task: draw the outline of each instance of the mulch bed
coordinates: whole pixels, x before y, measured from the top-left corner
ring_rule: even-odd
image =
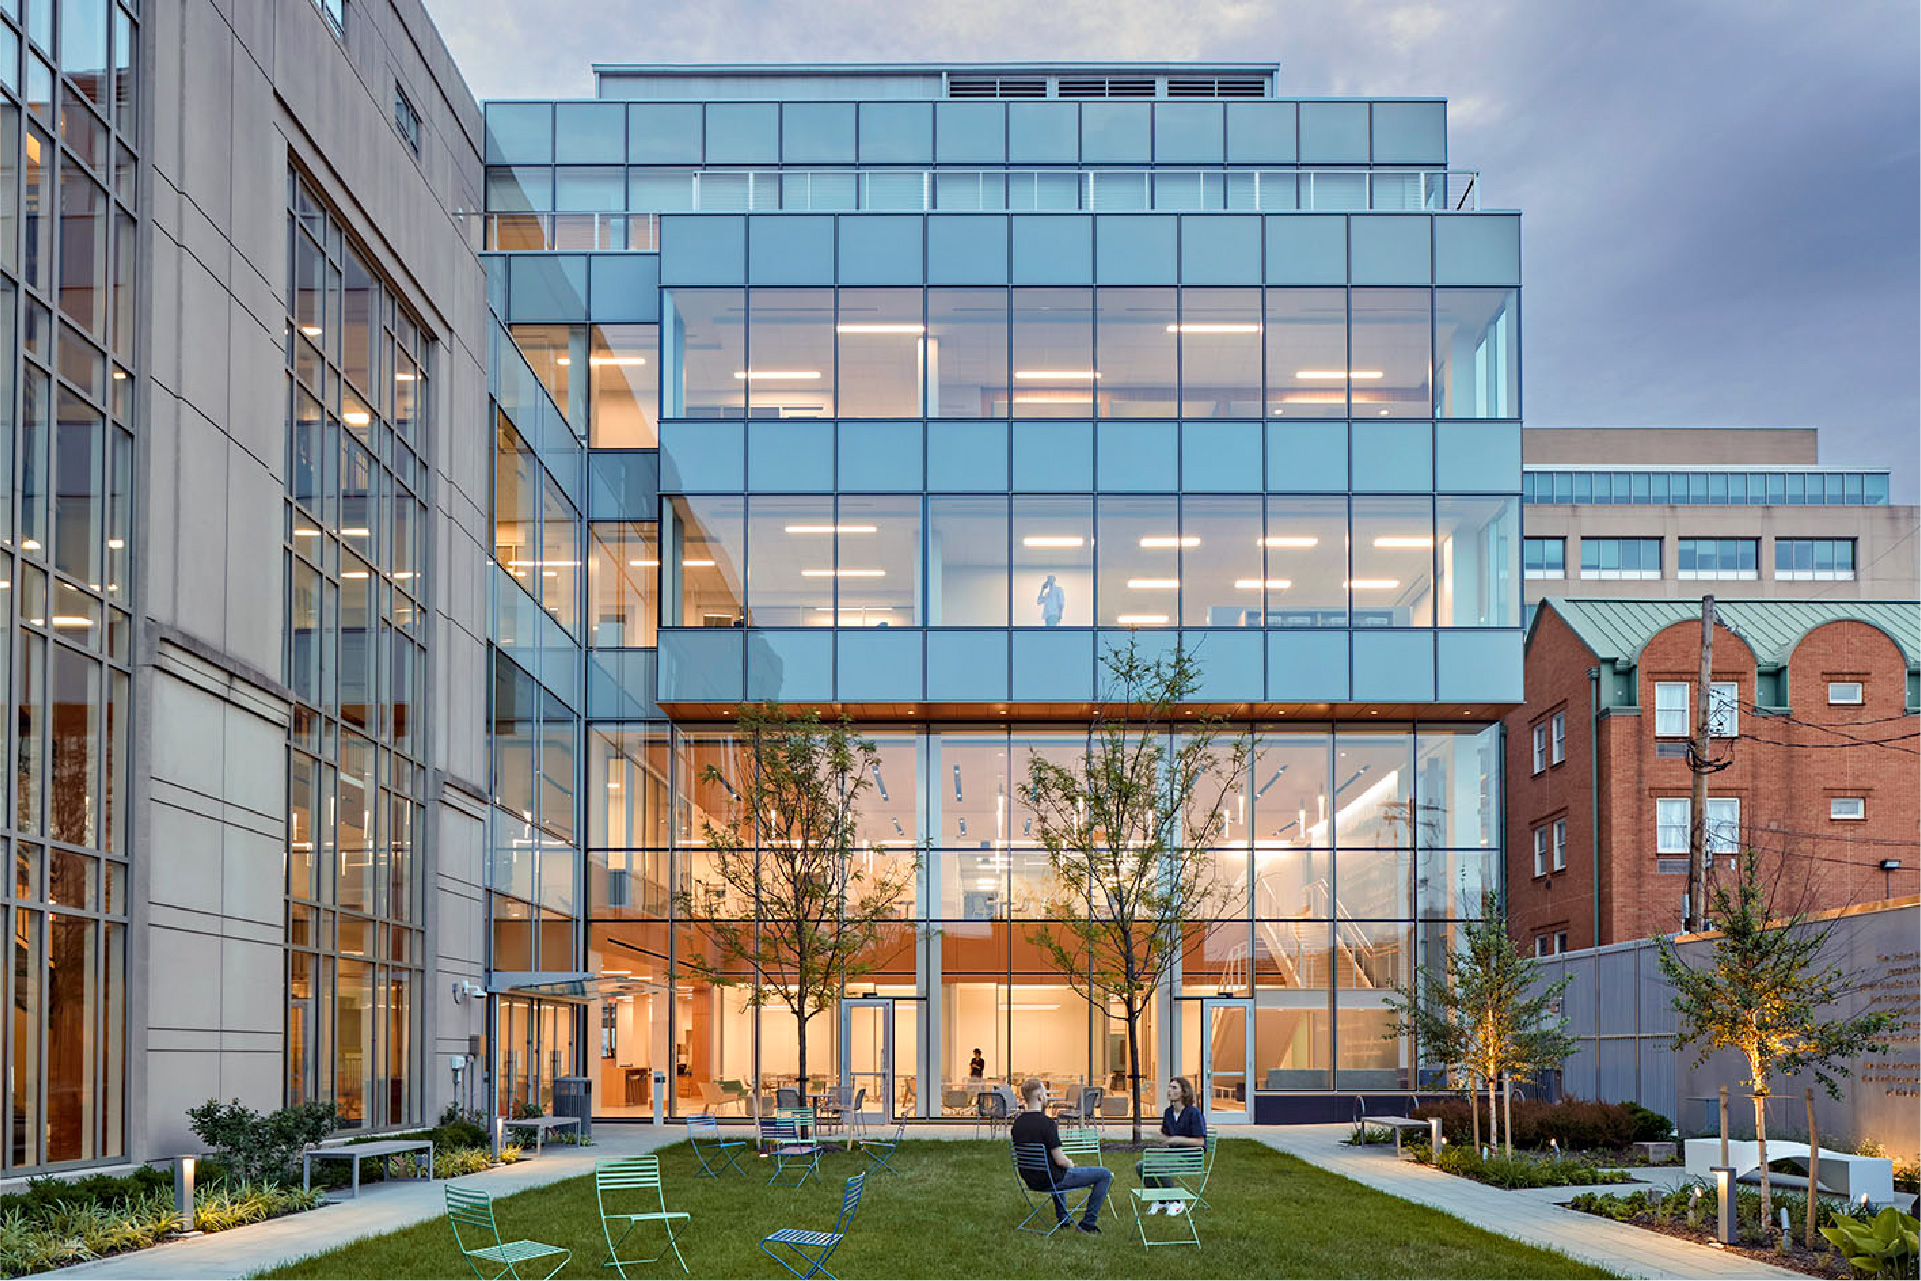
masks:
[[[1647,1230],[1709,1246],[1755,1260],[1822,1278],[1847,1278],[1854,1274],[1839,1252],[1825,1247],[1809,1253],[1797,1235],[1784,1252],[1748,1245],[1721,1245],[1711,1229],[1689,1227],[1685,1222],[1657,1222],[1647,1217],[1616,1221]]]

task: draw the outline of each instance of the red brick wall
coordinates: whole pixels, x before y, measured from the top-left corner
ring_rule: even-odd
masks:
[[[1743,841],[1763,854],[1783,905],[1818,910],[1918,892],[1921,881],[1921,739],[1900,738],[1921,728],[1921,717],[1904,713],[1906,666],[1898,647],[1880,631],[1860,622],[1839,621],[1811,630],[1789,658],[1790,719],[1756,711],[1756,669],[1750,648],[1725,627],[1717,627],[1712,678],[1738,684],[1741,701],[1737,738],[1715,741],[1715,754],[1731,763],[1709,779],[1709,796],[1740,798]],[[1543,615],[1526,656],[1527,703],[1509,716],[1507,854],[1510,929],[1525,948],[1542,932],[1567,930],[1569,948],[1594,943],[1587,670],[1596,660],[1557,614]],[[1601,718],[1601,943],[1678,929],[1686,876],[1656,872],[1655,800],[1689,795],[1691,778],[1685,758],[1656,756],[1654,684],[1696,680],[1700,624],[1687,622],[1664,629],[1648,643],[1634,672],[1640,711],[1616,709]],[[1537,776],[1531,772],[1531,728],[1564,707],[1568,713],[1568,759]],[[1564,815],[1569,825],[1566,872],[1536,878],[1532,866],[1532,830]],[[1826,701],[1831,678],[1863,681],[1864,704],[1831,708]],[[1863,796],[1867,817],[1859,822],[1829,818],[1831,796]],[[1829,724],[1856,738],[1897,740],[1884,746],[1854,743],[1817,727]],[[1903,862],[1900,871],[1885,877],[1876,864],[1890,857]]]

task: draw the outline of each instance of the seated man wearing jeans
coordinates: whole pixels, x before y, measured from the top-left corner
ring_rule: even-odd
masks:
[[[1063,1192],[1082,1188],[1092,1188],[1079,1228],[1082,1232],[1099,1233],[1098,1218],[1111,1184],[1112,1172],[1104,1167],[1078,1167],[1062,1149],[1058,1126],[1055,1120],[1044,1113],[1046,1090],[1040,1079],[1029,1077],[1021,1085],[1023,1109],[1011,1128],[1011,1138],[1016,1147],[1027,1144],[1042,1144],[1055,1168],[1053,1186],[1039,1181],[1040,1174],[1023,1175],[1032,1190],[1052,1192],[1057,1222],[1064,1225],[1070,1218]]]

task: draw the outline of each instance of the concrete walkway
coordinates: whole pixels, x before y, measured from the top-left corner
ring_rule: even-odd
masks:
[[[1249,1136],[1329,1171],[1390,1194],[1440,1210],[1477,1227],[1541,1247],[1554,1249],[1630,1278],[1802,1278],[1806,1275],[1712,1247],[1567,1209],[1563,1203],[1584,1190],[1632,1191],[1635,1185],[1589,1189],[1571,1187],[1505,1191],[1396,1158],[1391,1143],[1355,1149],[1340,1142],[1352,1131],[1349,1125],[1225,1127],[1221,1133]],[[1641,1172],[1660,1187],[1672,1186],[1671,1168]]]
[[[176,1279],[201,1278],[240,1278],[365,1237],[384,1233],[443,1216],[446,1180],[422,1181],[399,1179],[363,1186],[358,1199],[332,1200],[318,1209],[218,1233],[202,1235],[41,1275],[57,1277]],[[544,1148],[542,1156],[461,1179],[462,1183],[479,1186],[498,1197],[589,1173],[597,1160],[645,1153],[685,1137],[681,1126],[603,1124],[595,1125],[592,1146]]]

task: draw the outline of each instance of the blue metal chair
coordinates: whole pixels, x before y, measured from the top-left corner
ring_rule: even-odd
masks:
[[[896,1126],[890,1137],[871,1137],[861,1140],[861,1147],[872,1163],[868,1174],[883,1169],[899,1174],[898,1168],[891,1166],[891,1160],[904,1139],[905,1121],[900,1121]]]
[[[723,1138],[715,1116],[708,1112],[687,1117],[686,1125],[690,1146],[702,1168],[695,1177],[717,1177],[728,1169],[745,1174],[745,1170],[736,1163],[746,1147],[745,1140]]]
[[[1017,1185],[1030,1211],[1017,1226],[1017,1230],[1049,1236],[1066,1226],[1084,1209],[1092,1189],[1063,1190],[1058,1187],[1056,1168],[1044,1144],[1016,1144],[1013,1151],[1013,1162]],[[1054,1216],[1050,1226],[1030,1226],[1035,1218],[1045,1213]],[[1079,1202],[1071,1200],[1076,1190],[1080,1196]]]
[[[818,1276],[838,1281],[825,1265],[847,1233],[863,1194],[865,1175],[856,1175],[846,1180],[842,1207],[833,1231],[821,1232],[799,1229],[781,1229],[762,1239],[761,1249],[790,1273],[803,1281]],[[773,1246],[783,1247],[807,1268],[803,1271],[774,1250]]]
[[[762,1151],[774,1161],[774,1170],[768,1181],[769,1185],[800,1187],[810,1175],[819,1180],[818,1162],[821,1148],[813,1141],[800,1139],[800,1124],[791,1113],[771,1118],[761,1118],[759,1122]],[[789,1170],[799,1171],[790,1177]]]
[[[595,1188],[598,1207],[612,1267],[625,1279],[625,1266],[657,1263],[666,1252],[645,1258],[623,1259],[619,1249],[634,1230],[645,1223],[658,1223],[665,1229],[669,1248],[685,1273],[689,1270],[674,1241],[675,1222],[690,1223],[688,1212],[667,1211],[657,1155],[641,1155],[600,1161],[595,1165]],[[617,1241],[610,1231],[615,1222],[625,1223],[625,1229]],[[650,1208],[645,1197],[648,1192],[654,1193],[654,1206]],[[609,1206],[610,1197],[616,1204],[614,1209]]]
[[[494,1218],[491,1195],[485,1191],[448,1184],[444,1190],[447,1214],[457,1247],[479,1281],[498,1281],[502,1278],[512,1278],[516,1281],[545,1281],[559,1272],[571,1259],[571,1250],[526,1239],[503,1243]],[[548,1272],[523,1274],[518,1268],[538,1260],[544,1266],[546,1260],[558,1258]],[[481,1271],[482,1263],[495,1270],[488,1274]],[[471,1245],[466,1237],[470,1235],[477,1239]]]

